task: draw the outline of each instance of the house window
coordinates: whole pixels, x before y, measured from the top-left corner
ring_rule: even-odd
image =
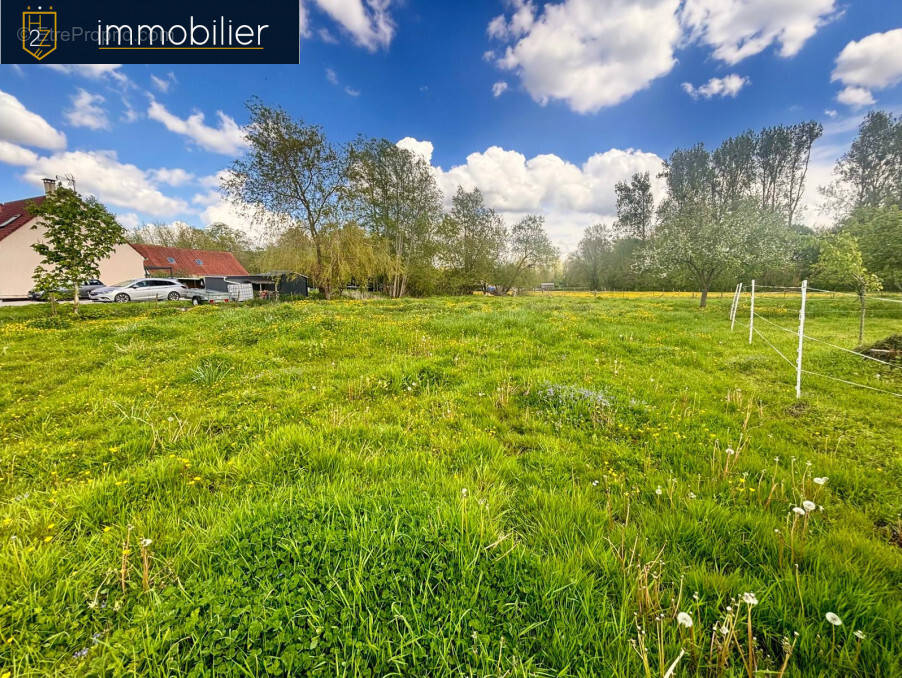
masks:
[[[16,214],[10,218],[0,223],[0,228],[2,228],[10,224],[20,217],[21,217],[21,214]]]
[[[168,263],[173,264],[177,263],[176,262],[175,258],[171,257],[167,257],[167,259]]]
[[[198,265],[203,265],[203,261],[202,260],[198,258],[193,261]]]

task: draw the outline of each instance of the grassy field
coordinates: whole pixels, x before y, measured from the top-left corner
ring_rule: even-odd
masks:
[[[49,320],[42,306],[0,309],[0,675],[663,676],[678,658],[673,676],[896,676],[902,674],[902,399],[806,375],[803,400],[795,400],[793,369],[759,338],[749,347],[744,326],[729,332],[728,298],[712,298],[704,311],[688,296],[582,296],[314,302],[186,309],[168,304],[84,308],[82,320]],[[807,369],[901,393],[902,372],[812,343],[805,346]],[[816,297],[809,306],[808,333],[851,348],[857,329],[854,301]],[[873,304],[867,328],[872,341],[901,330],[901,304]],[[758,300],[762,316],[790,329],[796,324],[797,298],[775,295]],[[769,342],[793,358],[796,339],[774,327],[758,323]]]

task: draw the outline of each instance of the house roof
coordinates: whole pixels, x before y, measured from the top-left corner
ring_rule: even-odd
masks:
[[[0,241],[32,220],[32,215],[28,212],[27,205],[32,202],[39,203],[44,200],[44,196],[22,199],[0,204]]]
[[[194,275],[247,275],[248,273],[231,252],[179,248],[140,244],[132,244],[131,247],[144,257],[144,263],[145,269],[155,270],[171,269],[171,274]]]

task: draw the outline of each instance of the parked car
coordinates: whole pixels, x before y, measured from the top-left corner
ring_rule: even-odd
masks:
[[[91,292],[104,287],[103,283],[99,280],[90,280],[79,285],[79,298],[84,299],[88,299]],[[55,290],[56,295],[58,299],[71,299],[73,295],[73,290],[71,286],[69,287],[62,287]],[[41,301],[47,299],[47,292],[39,290],[32,290],[27,294],[30,299]]]
[[[164,278],[140,278],[138,279],[124,281],[112,286],[99,288],[90,293],[90,300],[102,302],[117,302],[165,300],[176,301],[188,295],[188,288],[184,285],[175,280]]]

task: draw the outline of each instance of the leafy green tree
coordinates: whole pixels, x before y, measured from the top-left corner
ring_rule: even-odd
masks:
[[[400,297],[406,294],[410,272],[420,270],[434,256],[436,231],[442,215],[442,196],[429,165],[420,157],[384,139],[359,140],[352,149],[350,176],[355,208],[361,222],[370,232],[386,239],[391,245],[396,260],[395,271],[389,286],[390,297]]]
[[[124,229],[104,206],[93,197],[84,198],[74,190],[63,186],[58,186],[39,203],[30,203],[29,208],[30,214],[39,219],[32,228],[43,228],[42,241],[31,246],[42,258],[41,264],[35,268],[33,277],[37,288],[50,291],[62,286],[72,285],[74,314],[79,315],[79,286],[86,280],[99,277],[99,262],[111,255],[116,246],[124,242]]]
[[[623,181],[615,183],[616,204],[618,217],[617,222],[618,230],[624,235],[644,241],[651,235],[654,212],[654,201],[651,189],[650,177],[648,172],[634,174],[629,182]]]
[[[302,227],[309,238],[314,254],[307,270],[324,298],[330,299],[334,291],[326,250],[331,245],[330,232],[340,227],[350,208],[348,190],[350,160],[347,148],[334,146],[327,138],[322,128],[293,118],[281,108],[272,108],[253,98],[248,104],[251,120],[247,128],[248,150],[244,157],[234,162],[230,173],[224,178],[222,188],[232,200],[253,207],[261,221],[268,220],[277,233],[289,228]]]
[[[479,287],[484,288],[496,272],[506,239],[506,229],[500,216],[486,206],[481,192],[477,189],[468,192],[460,186],[452,200],[451,210],[442,221],[439,229],[442,245],[439,255],[441,261],[446,267],[452,289],[459,292]]]
[[[890,113],[882,111],[871,111],[862,122],[858,133],[849,150],[838,160],[834,170],[836,181],[823,191],[832,203],[835,211],[841,214],[847,214],[858,208],[873,208],[902,203],[902,116],[895,117]]]
[[[593,290],[600,290],[603,286],[603,278],[607,260],[613,249],[614,238],[610,228],[606,225],[600,223],[586,228],[576,250],[568,259],[568,267],[571,277],[581,285],[585,285]]]
[[[544,229],[544,217],[529,214],[512,227],[507,248],[508,260],[502,267],[498,289],[499,293],[506,294],[520,282],[526,273],[551,266],[559,258],[559,253],[548,237]]]
[[[854,236],[849,233],[841,232],[826,236],[821,244],[820,255],[814,269],[815,278],[823,284],[852,288],[858,296],[860,305],[859,334],[858,340],[859,346],[863,343],[866,308],[866,295],[870,292],[881,291],[882,283],[878,276],[868,271],[863,261],[862,253]]]
[[[841,230],[854,236],[859,244],[865,266],[879,276],[887,289],[902,290],[902,208],[896,205],[882,207],[862,208],[854,211],[841,226]]]
[[[737,274],[742,271],[759,270],[785,261],[788,255],[786,232],[779,215],[767,210],[761,210],[754,202],[746,199],[728,212],[719,215],[709,201],[687,203],[664,213],[650,247],[645,254],[645,263],[668,276],[691,276],[700,291],[700,307],[705,307],[712,284],[720,278]]]

